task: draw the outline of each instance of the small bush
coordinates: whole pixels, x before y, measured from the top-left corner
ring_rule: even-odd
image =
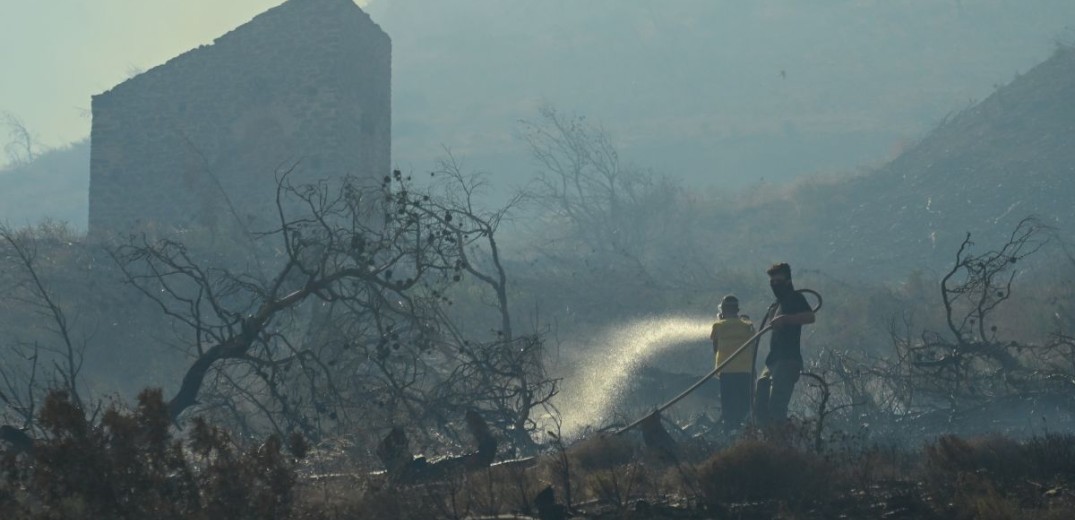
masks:
[[[530,513],[532,508],[532,499],[544,485],[536,480],[524,466],[501,465],[463,475],[464,481],[461,493],[461,501],[469,509],[481,515],[488,516],[509,513]]]
[[[1030,469],[1021,446],[1015,441],[1007,437],[993,436],[966,439],[951,435],[945,435],[925,447],[925,466],[927,478],[936,489],[954,491],[953,486],[965,475],[977,475],[996,486],[1005,487],[1023,482]]]
[[[627,437],[614,435],[601,435],[586,439],[570,447],[568,451],[573,465],[584,471],[591,471],[614,468],[633,462],[637,457],[639,445]]]
[[[437,509],[430,503],[425,495],[418,491],[412,490],[382,489],[369,492],[359,497],[347,497],[334,507],[335,513],[331,518],[377,518],[407,520],[424,520],[438,517]]]
[[[1025,519],[1026,515],[1019,506],[1018,501],[1004,497],[994,491],[983,495],[977,495],[964,501],[961,508],[963,512],[962,517],[977,520],[1020,520]]]
[[[965,518],[1072,518],[1064,515],[1072,512],[1075,507],[1063,501],[1069,497],[1065,491],[1075,479],[1075,435],[1051,435],[1031,439],[1022,443],[1005,437],[995,436],[967,439],[951,436],[945,436],[926,446],[924,452],[924,466],[929,487],[945,501],[950,501]]]
[[[613,468],[596,471],[586,476],[587,487],[590,495],[603,503],[613,505],[622,511],[628,504],[631,499],[644,494],[648,487],[650,479],[643,465],[638,463],[633,463]]]
[[[283,518],[291,517],[295,476],[291,459],[283,451],[283,444],[276,436],[243,452],[225,432],[196,419],[188,448],[172,437],[171,424],[160,390],[145,390],[139,395],[137,408],[129,412],[110,406],[95,425],[64,392],[51,392],[43,402],[38,421],[46,436],[37,440],[32,457],[3,457],[0,470],[6,477],[0,484],[0,518],[138,518],[177,519],[222,518],[240,519]]]
[[[697,473],[703,498],[710,504],[719,504],[749,501],[779,500],[794,504],[827,500],[834,488],[833,471],[816,455],[798,450],[788,445],[765,442],[748,438],[717,454],[699,466]]]
[[[1059,479],[1068,482],[1075,482],[1075,435],[1069,434],[1051,434],[1045,436],[1032,438],[1025,442],[1023,449],[1026,461],[1031,470],[1031,477],[1045,481]]]
[[[847,446],[834,447],[825,452],[823,456],[830,466],[855,490],[871,493],[874,486],[894,481],[898,481],[913,473],[917,469],[919,460],[918,453],[911,453],[898,446],[892,445],[880,445],[862,446],[855,443]]]

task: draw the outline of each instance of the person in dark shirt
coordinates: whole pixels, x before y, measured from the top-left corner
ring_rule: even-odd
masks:
[[[770,286],[777,300],[769,325],[773,327],[770,339],[770,351],[765,360],[766,367],[757,382],[755,397],[755,409],[756,419],[759,424],[770,424],[786,419],[789,402],[803,366],[801,351],[801,336],[802,326],[814,323],[815,315],[805,297],[794,289],[789,263],[779,263],[772,266],[767,270],[770,280]]]

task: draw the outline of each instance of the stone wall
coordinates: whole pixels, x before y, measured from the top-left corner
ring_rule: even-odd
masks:
[[[352,174],[378,180],[390,171],[390,100],[391,46],[390,37],[350,0],[288,0],[205,46],[199,47],[93,97],[89,231],[93,236],[136,229],[170,229],[203,226],[211,230],[238,225],[244,230],[262,229],[274,220],[276,175],[297,163],[291,180],[299,182]]]

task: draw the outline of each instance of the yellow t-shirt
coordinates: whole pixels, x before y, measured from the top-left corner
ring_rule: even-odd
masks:
[[[737,317],[735,318],[721,318],[713,324],[711,338],[717,341],[716,361],[718,365],[743,345],[755,332],[752,322],[746,319]],[[755,352],[757,345],[755,341],[752,346],[746,349],[733,359],[721,372],[727,373],[734,372],[752,372]]]

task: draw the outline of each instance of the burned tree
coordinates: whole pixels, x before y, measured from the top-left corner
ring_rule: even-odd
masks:
[[[950,267],[939,280],[939,321],[946,330],[917,327],[909,310],[889,321],[892,355],[859,355],[831,350],[821,357],[817,368],[833,380],[834,398],[858,417],[872,415],[875,425],[880,418],[927,427],[958,422],[1006,403],[1033,410],[1035,402],[1048,402],[1075,413],[1069,392],[1075,387],[1075,350],[1069,337],[1060,330],[1052,332],[1043,342],[1005,337],[1003,327],[1004,305],[1010,302],[1020,273],[1028,268],[1028,259],[1041,252],[1053,237],[1051,229],[1032,217],[1019,222],[1001,246],[976,254],[969,233],[960,244]]]
[[[64,228],[46,226],[16,230],[0,225],[0,249],[4,265],[0,265],[0,272],[4,272],[3,289],[6,299],[26,314],[23,319],[39,320],[46,332],[46,337],[21,338],[14,334],[6,335],[0,371],[0,416],[4,420],[18,421],[22,430],[33,428],[38,405],[47,390],[54,389],[65,391],[72,402],[81,409],[85,404],[81,389],[80,374],[82,370],[87,342],[86,338],[76,332],[56,290],[46,273],[50,257],[59,254],[47,243],[43,254],[40,241],[69,243]]]
[[[177,420],[191,407],[232,418],[238,426],[251,430],[301,431],[314,439],[348,430],[374,439],[393,424],[453,430],[467,408],[486,413],[503,409],[494,397],[522,386],[525,391],[546,396],[552,385],[537,363],[524,368],[539,375],[534,380],[488,376],[470,388],[456,385],[457,375],[474,365],[484,344],[466,340],[444,310],[450,288],[473,270],[464,245],[472,235],[443,213],[453,202],[416,188],[397,171],[377,187],[362,186],[352,178],[334,186],[326,182],[292,186],[285,174],[280,180],[277,199],[278,227],[257,235],[263,251],[273,251],[273,258],[262,258],[262,266],[276,265],[272,276],[267,279],[204,264],[197,253],[178,241],[137,239],[115,249],[113,255],[127,279],[178,325],[183,340],[188,342],[192,359],[180,386],[168,403],[171,416]],[[492,243],[495,226],[485,225],[485,238]],[[501,366],[493,362],[479,370],[497,370]]]
[[[523,121],[522,136],[539,170],[535,181],[528,191],[528,199],[542,209],[549,228],[556,234],[548,237],[549,245],[562,249],[557,261],[574,262],[579,257],[591,257],[605,269],[613,269],[650,284],[657,282],[690,284],[688,280],[666,280],[659,276],[671,265],[686,265],[693,269],[708,264],[709,258],[674,237],[692,235],[698,221],[678,186],[669,178],[626,163],[606,130],[583,117],[564,114],[551,107],[542,107],[537,121]],[[669,233],[669,229],[679,229],[680,233]]]
[[[515,335],[508,293],[508,278],[497,238],[497,231],[511,209],[522,200],[522,195],[517,194],[504,206],[494,211],[483,210],[475,205],[476,194],[486,186],[480,174],[465,174],[454,156],[450,152],[433,175],[441,179],[435,185],[436,195],[427,207],[428,215],[454,234],[459,265],[476,285],[493,293],[491,306],[500,320],[493,341],[471,342],[456,326],[445,329],[455,343],[467,347],[458,350],[453,362],[454,368],[444,383],[449,395],[464,395],[487,404],[487,418],[507,434],[514,448],[530,452],[535,448],[531,435],[538,427],[533,416],[534,410],[547,406],[557,390],[556,380],[547,375],[544,364],[544,342],[538,334]],[[466,403],[457,403],[449,409],[460,410]],[[444,315],[445,324],[455,321]]]
[[[973,244],[969,232],[960,245],[953,263],[941,280],[940,289],[949,336],[931,332],[923,333],[919,342],[906,345],[906,351],[913,374],[920,378],[919,390],[925,393],[931,392],[957,407],[957,401],[979,401],[1007,393],[1004,387],[1018,384],[1025,379],[1027,368],[1017,352],[1018,343],[1000,341],[994,315],[1000,306],[1011,298],[1014,281],[1024,260],[1039,251],[1048,241],[1049,229],[1032,217],[1019,222],[1005,243],[999,248],[976,254],[969,252]]]

